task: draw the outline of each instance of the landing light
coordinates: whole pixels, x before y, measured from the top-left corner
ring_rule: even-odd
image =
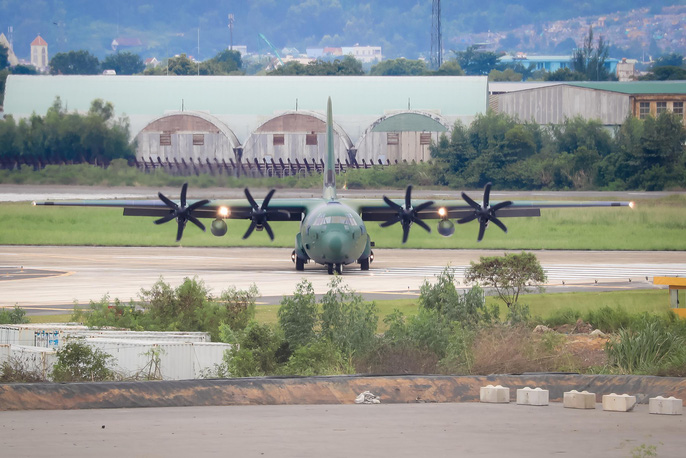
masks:
[[[225,218],[229,216],[230,212],[228,207],[222,206],[218,208],[218,217],[223,218]]]
[[[445,218],[447,215],[447,211],[445,207],[441,207],[438,209],[438,213],[441,218]]]
[[[631,201],[630,203],[629,201],[629,207],[632,209],[634,209],[636,205],[635,202]]]

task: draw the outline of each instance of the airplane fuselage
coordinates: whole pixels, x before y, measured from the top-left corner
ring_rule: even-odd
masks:
[[[338,266],[353,263],[369,257],[370,247],[370,239],[361,217],[350,207],[336,200],[326,201],[308,213],[301,223],[300,231],[296,239],[296,252],[302,259],[306,254],[306,259],[310,259],[319,264],[332,265]]]

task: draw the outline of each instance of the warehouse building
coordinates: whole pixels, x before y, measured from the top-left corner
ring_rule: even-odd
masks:
[[[516,117],[522,121],[530,121],[542,124],[562,124],[565,119],[577,117],[599,120],[604,125],[611,127],[621,125],[629,114],[642,119],[650,115],[657,116],[664,111],[671,111],[683,118],[684,106],[686,99],[686,81],[644,81],[640,82],[580,82],[558,83],[528,83],[491,84],[490,88],[491,94],[490,105],[495,111]]]

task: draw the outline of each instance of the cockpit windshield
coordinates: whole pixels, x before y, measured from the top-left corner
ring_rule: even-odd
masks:
[[[350,226],[357,226],[357,223],[355,219],[352,214],[342,215],[328,215],[322,214],[318,215],[312,224],[312,226],[319,226],[329,224],[342,224]]]

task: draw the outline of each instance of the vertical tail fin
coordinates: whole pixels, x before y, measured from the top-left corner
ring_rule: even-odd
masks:
[[[332,108],[331,98],[329,96],[327,104],[327,129],[326,133],[327,141],[327,149],[326,154],[324,175],[323,192],[323,197],[326,199],[332,200],[336,199],[335,166],[334,139]]]

